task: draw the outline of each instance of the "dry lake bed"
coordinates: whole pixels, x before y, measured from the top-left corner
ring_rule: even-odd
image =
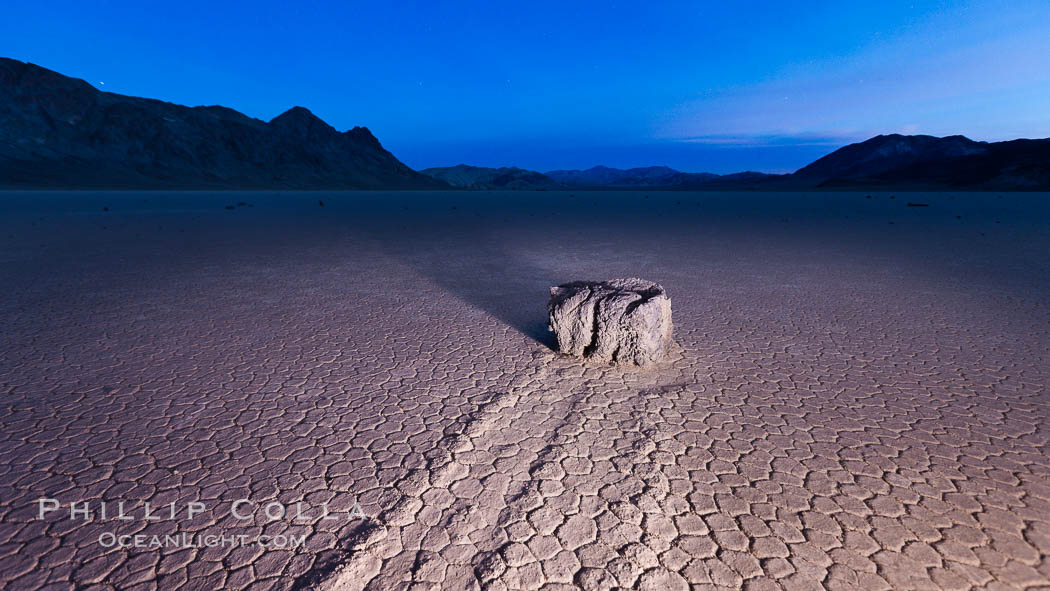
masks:
[[[1033,589],[1050,584],[1050,195],[1014,193],[877,193],[494,192],[220,193],[0,193],[0,584],[5,589],[738,589]],[[546,324],[547,287],[573,280],[636,276],[662,283],[672,300],[676,336],[672,359],[654,368],[625,370],[558,356]]]

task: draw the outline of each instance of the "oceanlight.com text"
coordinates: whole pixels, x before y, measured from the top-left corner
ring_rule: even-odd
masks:
[[[299,548],[305,545],[306,535],[283,534],[254,536],[244,534],[236,535],[188,533],[178,533],[169,535],[119,534],[112,532],[105,532],[99,535],[98,541],[100,545],[107,548],[118,547],[126,549],[193,548],[228,547],[237,547],[255,545],[265,548]]]

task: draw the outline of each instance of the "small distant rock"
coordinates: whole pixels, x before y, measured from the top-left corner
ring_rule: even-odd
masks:
[[[580,281],[552,287],[549,304],[550,328],[557,336],[560,351],[569,355],[600,361],[644,366],[664,359],[671,345],[672,325],[670,300],[662,286],[642,279],[628,278],[597,282]]]

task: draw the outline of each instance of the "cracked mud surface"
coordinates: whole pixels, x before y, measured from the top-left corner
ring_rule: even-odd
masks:
[[[318,194],[0,194],[0,305],[5,323],[0,345],[0,581],[4,589],[761,589],[1030,589],[1050,587],[1050,219],[1047,195],[923,195],[924,211],[907,210],[905,195],[810,194],[802,204],[790,194],[590,193],[374,193]],[[545,319],[548,287],[576,279],[635,275],[660,282],[674,301],[675,347],[669,360],[653,369],[626,369],[579,362],[553,353]],[[303,547],[106,548],[98,540],[104,534],[304,535]],[[127,502],[131,521],[69,519],[68,502]],[[271,502],[306,507],[304,520],[268,519],[260,508]],[[144,503],[181,508],[176,520],[143,520]],[[235,519],[229,505],[240,498],[256,504],[250,520]],[[38,519],[39,497],[60,499],[63,508]],[[182,508],[193,501],[208,508],[191,520]],[[324,502],[336,518],[325,521],[315,509]],[[347,517],[355,501],[368,519]]]

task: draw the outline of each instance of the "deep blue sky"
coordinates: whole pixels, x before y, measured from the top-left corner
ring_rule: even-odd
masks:
[[[728,2],[502,1],[392,2],[173,2],[61,1],[7,3],[0,24],[0,55],[33,62],[88,81],[106,90],[192,105],[223,104],[267,121],[292,105],[304,105],[339,129],[365,124],[400,158],[415,168],[452,164],[515,165],[536,169],[667,164],[687,171],[792,170],[840,145],[880,133],[962,134],[987,140],[1050,135],[1050,2],[1021,0],[994,2],[785,2],[781,0]]]

